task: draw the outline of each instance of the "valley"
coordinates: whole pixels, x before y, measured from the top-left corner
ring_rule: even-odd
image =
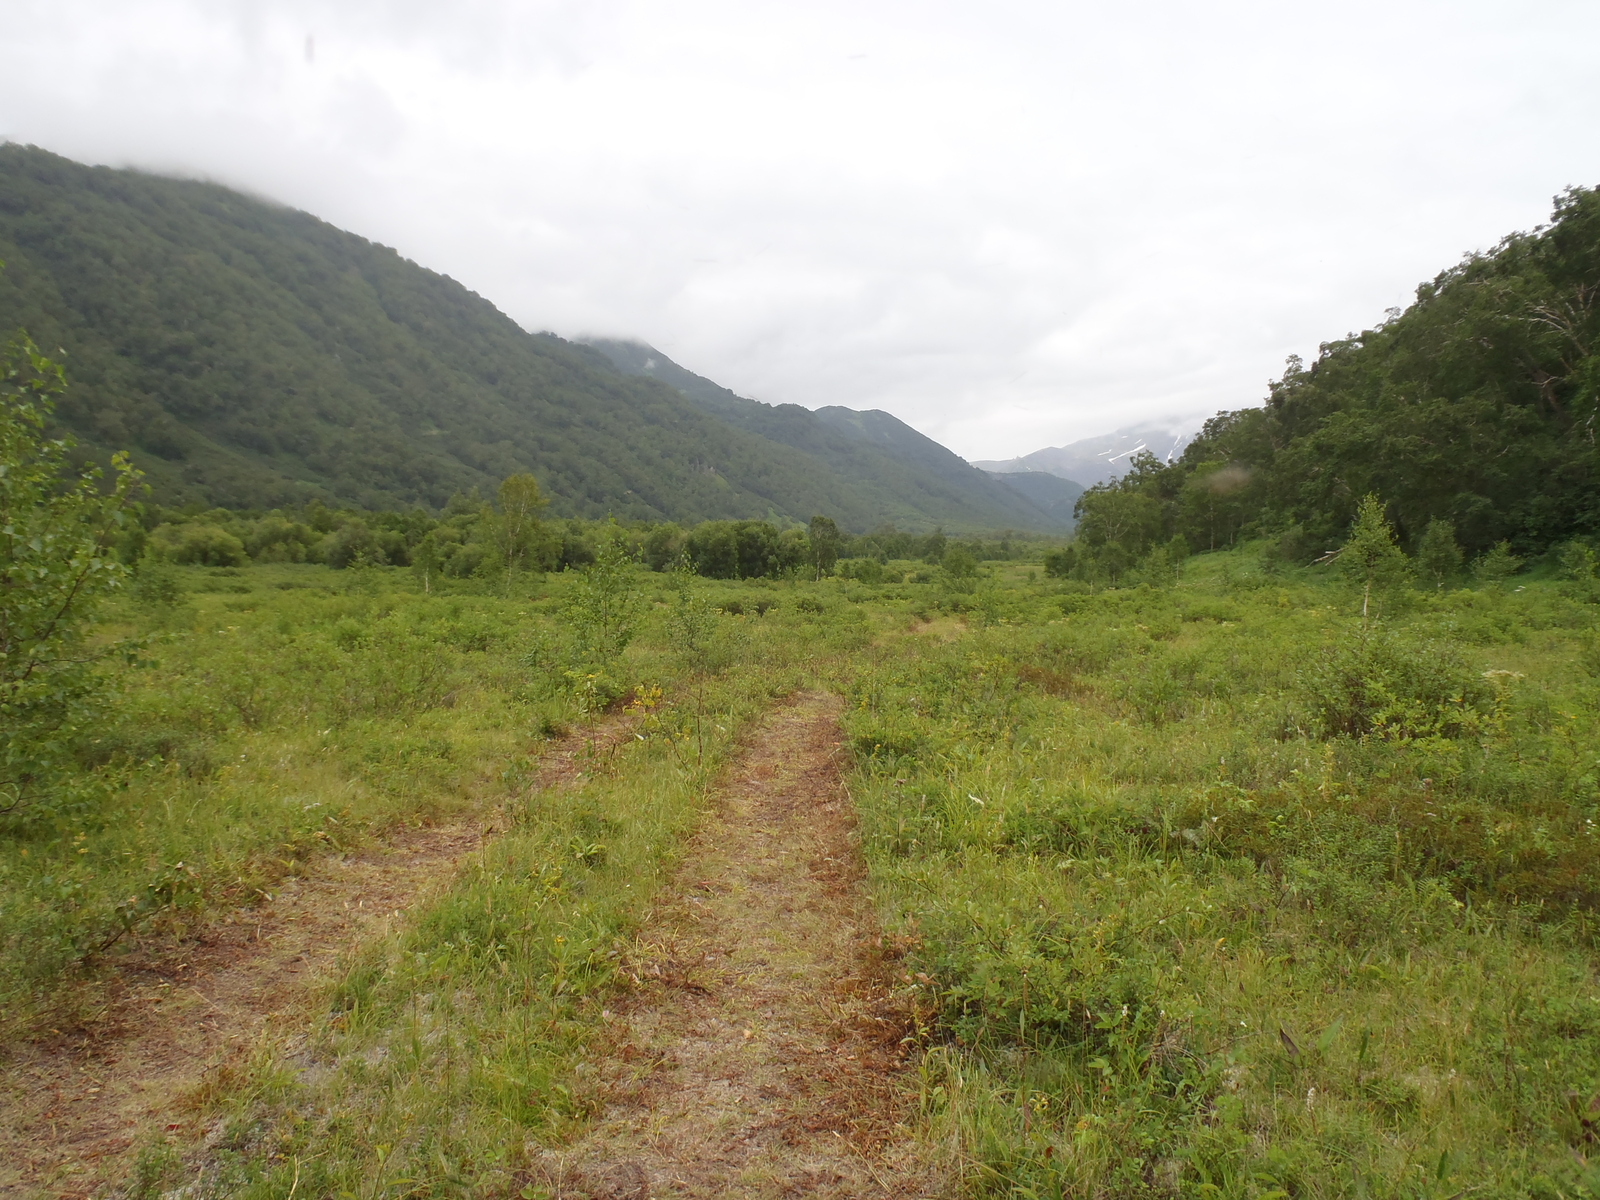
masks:
[[[1599,358],[1600,192],[1564,192],[1549,223],[1443,272],[1379,325],[1290,361],[1261,406],[1224,412],[1162,449],[1138,429],[975,467],[884,411],[766,404],[727,391],[643,343],[532,335],[468,290],[355,235],[214,186],[99,168],[0,144],[0,325],[14,326],[0,390],[0,1197],[195,1200],[453,1196],[609,1200],[672,1196],[1558,1198],[1600,1196],[1600,615]]]

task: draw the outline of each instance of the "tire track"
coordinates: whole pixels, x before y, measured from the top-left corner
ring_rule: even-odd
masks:
[[[864,873],[841,775],[837,698],[809,693],[770,714],[719,790],[714,811],[691,845],[674,883],[659,904],[629,966],[635,987],[615,1014],[601,1072],[608,1106],[584,1139],[560,1152],[547,1152],[527,1182],[558,1195],[614,1198],[744,1196],[905,1197],[935,1194],[941,1180],[911,1132],[903,1018],[895,1009],[873,914],[860,886]]]

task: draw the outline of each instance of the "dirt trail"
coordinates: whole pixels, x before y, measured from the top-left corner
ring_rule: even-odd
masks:
[[[892,1008],[873,915],[859,888],[862,869],[840,771],[836,699],[807,694],[770,714],[717,796],[717,804],[646,930],[633,970],[638,986],[612,1017],[614,1034],[603,1071],[608,1104],[603,1117],[578,1144],[545,1157],[535,1181],[560,1197],[588,1196],[595,1200],[725,1196],[904,1197],[935,1194],[938,1182],[908,1131],[901,1024]]]
[[[498,831],[500,813],[491,811],[454,824],[404,831],[352,855],[313,862],[303,877],[283,880],[268,903],[223,915],[178,947],[137,950],[119,960],[106,1011],[92,1024],[16,1047],[0,1071],[0,1197],[89,1197],[125,1176],[144,1137],[167,1129],[183,1140],[198,1132],[189,1098],[205,1086],[208,1073],[224,1072],[269,1031],[300,1025],[315,988],[349,947],[376,936],[454,878],[458,863]],[[611,718],[564,738],[545,753],[533,787],[550,788],[579,777],[589,754],[612,746],[629,735],[629,721]]]

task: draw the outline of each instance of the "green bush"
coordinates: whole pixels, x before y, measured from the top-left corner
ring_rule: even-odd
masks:
[[[124,584],[129,570],[114,551],[138,477],[121,454],[113,456],[114,481],[107,495],[100,486],[101,468],[72,463],[73,440],[45,436],[54,414],[54,397],[66,388],[63,373],[20,334],[0,354],[0,820],[39,818],[76,790],[68,774],[75,744],[100,720],[114,687],[98,670],[117,646],[89,638],[87,624],[98,602]]]
[[[884,566],[875,558],[853,558],[838,561],[835,568],[837,575],[871,585],[881,584],[884,580],[885,574]]]
[[[219,526],[201,523],[163,524],[151,532],[150,546],[153,552],[172,563],[180,565],[200,565],[216,567],[235,567],[244,565],[249,559],[242,541]]]
[[[1471,669],[1453,645],[1410,637],[1380,628],[1363,626],[1323,653],[1300,673],[1301,689],[1318,731],[1325,737],[1377,737],[1387,739],[1471,736],[1484,728],[1493,710],[1494,690],[1480,672]]]

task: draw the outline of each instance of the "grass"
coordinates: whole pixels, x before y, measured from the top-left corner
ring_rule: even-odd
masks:
[[[0,841],[0,999],[8,1035],[95,1012],[99,986],[128,940],[170,938],[254,896],[301,862],[407,823],[501,805],[510,827],[444,892],[345,967],[300,1045],[266,1045],[198,1098],[222,1129],[208,1154],[207,1195],[517,1195],[530,1148],[566,1137],[593,1115],[592,1049],[618,960],[740,729],[779,692],[820,683],[843,694],[870,885],[926,1031],[918,1072],[927,1135],[957,1148],[970,1194],[1002,1196],[1586,1196],[1600,1191],[1590,1160],[1600,1128],[1600,991],[1594,946],[1600,770],[1595,608],[1554,583],[1396,595],[1368,627],[1337,583],[1312,570],[1263,575],[1252,551],[1197,556],[1173,586],[1092,593],[1042,579],[1030,564],[994,564],[977,581],[948,581],[916,564],[889,564],[886,582],[695,584],[719,633],[696,663],[673,640],[673,588],[645,574],[639,638],[605,671],[610,694],[661,688],[661,705],[636,717],[642,737],[567,788],[525,794],[543,731],[583,722],[593,698],[567,671],[564,577],[534,583],[528,595],[417,594],[395,573],[274,567],[188,572],[180,605],[115,612],[106,632],[165,631],[151,667],[128,674],[118,717],[85,757],[83,795],[58,818]],[[177,1170],[151,1149],[152,1178]]]
[[[875,886],[906,955],[905,972],[944,1034],[923,1063],[929,1125],[963,1146],[973,1193],[1044,1196],[1176,1193],[1235,1196],[1586,1195],[1600,1184],[1589,1163],[1600,1082],[1600,998],[1593,944],[1596,694],[1593,679],[1571,671],[1594,615],[1553,588],[1411,597],[1385,626],[1410,674],[1387,669],[1343,595],[1314,577],[1262,579],[1241,554],[1198,559],[1178,588],[1046,597],[1012,590],[999,621],[956,642],[902,642],[853,677],[850,730],[861,766],[856,783]],[[1362,736],[1331,734],[1328,709],[1372,716]]]

